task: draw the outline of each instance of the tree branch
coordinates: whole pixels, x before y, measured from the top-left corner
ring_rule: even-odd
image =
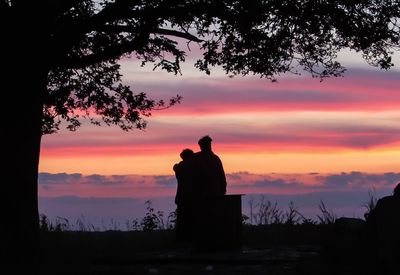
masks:
[[[129,7],[138,5],[140,1],[132,0],[117,0],[113,3],[110,3],[106,6],[98,13],[93,16],[85,23],[85,27],[91,30],[96,30],[104,26],[104,24],[118,20],[129,18],[133,18],[138,15]]]
[[[154,28],[156,29],[150,30],[150,33],[163,35],[172,36],[183,38],[187,40],[200,43],[204,41],[186,31],[185,32],[174,30],[159,28]],[[139,31],[138,30],[130,26],[126,25],[106,25],[101,27],[97,30],[101,31],[115,33],[124,33],[122,32],[131,33],[136,33]]]
[[[141,48],[143,44],[147,39],[143,38],[136,41],[131,41],[110,47],[106,48],[102,51],[97,53],[90,54],[82,57],[78,57],[66,58],[65,62],[59,63],[63,65],[56,67],[58,68],[62,68],[81,69],[88,66],[105,61],[109,60],[116,59],[123,55],[123,54],[130,53]]]
[[[197,42],[199,43],[204,41],[202,40],[197,37],[193,35],[188,32],[182,32],[173,30],[158,28],[154,30],[154,33],[165,35],[173,36],[183,38],[192,41]]]
[[[63,28],[54,36],[54,44],[60,49],[56,64],[63,64],[69,57],[64,57],[71,49],[73,45],[84,39],[85,35],[93,31],[95,32],[100,31],[125,32],[132,33],[137,32],[141,36],[140,41],[151,33],[178,37],[197,42],[202,42],[202,40],[186,31],[181,31],[158,28],[158,25],[163,17],[166,20],[172,14],[179,17],[184,16],[190,10],[195,10],[193,6],[187,7],[169,7],[168,1],[161,2],[159,6],[150,8],[142,8],[139,0],[117,0],[107,5],[98,13],[85,20],[78,20]],[[109,49],[104,51],[100,54],[94,54],[83,57],[81,61],[71,59],[67,62],[74,67],[80,68],[83,66],[99,62],[109,58],[117,58],[124,53],[128,53],[140,48],[131,43],[117,46],[115,50]],[[138,27],[129,29],[129,25],[121,25],[113,26],[111,23],[130,18],[137,19]],[[142,40],[140,46],[145,42]],[[65,1],[74,1],[72,0],[62,0]],[[64,65],[61,67],[70,67]],[[141,7],[136,9],[134,7]]]

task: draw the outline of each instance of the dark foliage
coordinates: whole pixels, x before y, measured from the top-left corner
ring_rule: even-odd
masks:
[[[255,1],[189,0],[184,1],[170,0],[139,1],[135,0],[96,1],[87,0],[81,1],[65,0],[56,2],[43,0],[31,2],[12,1],[1,1],[0,10],[4,25],[14,20],[27,23],[23,17],[27,13],[40,19],[36,30],[38,43],[44,54],[41,58],[48,72],[47,93],[43,100],[43,133],[51,133],[57,130],[62,119],[69,121],[68,128],[74,130],[81,125],[80,118],[87,117],[95,124],[115,124],[126,130],[146,127],[146,122],[142,118],[151,115],[151,110],[164,108],[178,103],[181,99],[178,95],[168,102],[151,100],[143,92],[135,93],[132,88],[121,83],[119,59],[129,56],[142,60],[142,64],[153,63],[155,68],[159,68],[176,74],[180,73],[180,63],[185,61],[186,52],[178,46],[178,40],[186,40],[188,44],[197,42],[204,51],[203,58],[196,62],[196,66],[208,74],[214,65],[222,66],[226,73],[233,75],[257,74],[275,81],[277,75],[288,72],[299,73],[306,70],[314,77],[340,76],[346,69],[335,59],[341,49],[348,48],[361,53],[369,64],[385,69],[392,67],[391,51],[399,46],[399,1],[388,0],[350,1],[293,1],[259,0]]]

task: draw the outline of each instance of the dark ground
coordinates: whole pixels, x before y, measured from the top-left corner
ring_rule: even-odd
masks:
[[[243,226],[243,233],[242,249],[236,251],[198,252],[191,245],[174,243],[174,231],[132,232],[111,231],[105,232],[43,232],[41,240],[40,265],[40,274],[179,274],[187,274],[191,275],[202,274],[243,274],[247,275],[258,274],[368,274],[369,266],[367,244],[364,237],[364,227],[344,227],[333,225],[293,225]]]

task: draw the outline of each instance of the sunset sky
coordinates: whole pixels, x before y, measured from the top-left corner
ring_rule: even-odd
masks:
[[[338,192],[358,188],[364,192],[369,189],[385,186],[390,189],[400,178],[400,75],[399,64],[389,71],[384,71],[368,66],[356,54],[344,53],[339,57],[348,70],[343,77],[327,79],[321,82],[305,73],[299,76],[291,74],[279,76],[276,83],[254,76],[229,78],[217,68],[208,76],[196,70],[191,59],[183,65],[182,75],[174,75],[159,71],[152,71],[151,67],[140,68],[138,61],[127,59],[121,61],[125,82],[139,92],[145,92],[157,99],[166,99],[177,94],[183,97],[182,103],[167,110],[155,111],[147,120],[149,125],[145,131],[124,132],[116,127],[99,127],[85,124],[76,132],[61,130],[58,134],[43,136],[40,166],[39,196],[48,198],[62,196],[93,197],[137,197],[172,196],[175,190],[175,182],[172,169],[173,164],[179,161],[179,152],[186,147],[198,151],[197,140],[204,135],[210,135],[213,139],[213,149],[220,157],[228,176],[228,193],[281,194],[289,195],[325,191]],[[334,185],[329,185],[330,177],[337,177]],[[400,60],[397,54],[394,60]]]
[[[344,78],[331,78],[322,82],[307,75],[279,77],[277,83],[251,76],[232,78],[219,74],[208,76],[193,70],[183,70],[183,76],[176,76],[162,72],[140,69],[135,61],[124,61],[123,65],[126,82],[138,91],[145,91],[154,97],[167,99],[177,93],[183,96],[183,103],[168,110],[155,111],[148,121],[148,128],[144,131],[137,130],[126,133],[115,127],[100,127],[85,125],[76,132],[61,131],[57,134],[43,137],[40,171],[55,173],[61,172],[90,174],[97,173],[109,175],[118,174],[172,174],[172,164],[179,160],[179,152],[186,147],[198,150],[197,140],[208,133],[213,139],[214,150],[222,157],[227,172],[247,171],[257,173],[338,172],[349,171],[384,172],[398,169],[400,153],[400,84],[399,72],[395,69],[388,72],[372,68],[350,67]]]

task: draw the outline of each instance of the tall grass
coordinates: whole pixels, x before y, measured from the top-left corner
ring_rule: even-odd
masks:
[[[376,206],[378,200],[376,196],[375,195],[375,189],[372,189],[374,190],[368,192],[368,198],[367,202],[362,205],[365,207],[366,211],[364,215],[365,219],[368,219],[368,217],[371,212]]]
[[[277,202],[273,202],[267,199],[262,195],[258,202],[254,202],[253,197],[249,200],[248,204],[250,216],[249,217],[245,215],[243,219],[246,224],[251,225],[268,225],[281,224],[285,225],[308,224],[330,224],[335,222],[336,216],[332,211],[328,211],[323,201],[321,201],[318,207],[321,213],[320,215],[317,215],[317,220],[310,218],[304,216],[295,205],[291,200],[287,208],[283,209],[279,207]]]
[[[40,230],[44,232],[78,231],[86,232],[103,231],[122,231],[120,222],[112,219],[107,223],[102,221],[102,227],[97,227],[88,221],[83,215],[72,223],[69,219],[57,216],[52,222],[45,214],[41,214],[39,220]],[[158,230],[170,230],[174,229],[176,220],[176,212],[174,211],[165,216],[164,211],[156,211],[152,205],[152,201],[148,200],[145,202],[146,212],[145,216],[141,219],[136,218],[125,222],[125,230],[130,231],[146,231],[148,232]]]
[[[321,215],[317,215],[317,217],[319,221],[320,224],[333,224],[335,221],[337,217],[336,216],[333,212],[332,210],[328,210],[323,201],[321,200],[319,205],[318,206],[319,209],[321,213]]]
[[[151,200],[145,202],[146,211],[145,216],[140,219],[137,218],[126,221],[124,230],[118,221],[111,219],[108,223],[102,222],[101,228],[95,226],[82,216],[74,222],[62,217],[56,217],[53,222],[44,214],[40,214],[40,229],[43,231],[82,231],[88,232],[99,231],[142,231],[171,230],[175,228],[176,218],[176,212],[174,211],[167,214],[153,208]],[[334,224],[337,218],[336,214],[321,200],[318,206],[320,213],[314,218],[305,217],[291,200],[287,208],[281,208],[277,202],[272,202],[261,195],[257,202],[252,197],[248,202],[249,212],[249,216],[242,214],[242,221],[244,225],[254,226],[267,225],[289,225],[310,224],[315,225]],[[363,205],[366,209],[365,220],[376,205],[377,199],[371,190],[368,194],[368,199]]]

